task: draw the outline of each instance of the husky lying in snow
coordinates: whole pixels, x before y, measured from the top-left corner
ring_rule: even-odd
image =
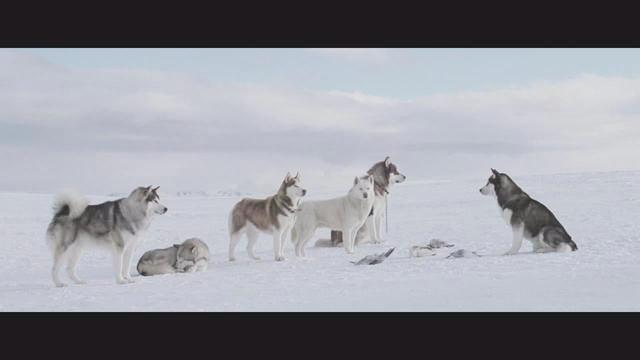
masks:
[[[137,270],[141,275],[146,276],[182,272],[187,272],[204,271],[208,268],[209,250],[206,243],[197,238],[192,238],[184,241],[182,244],[177,244],[165,249],[159,249],[148,251],[141,257],[137,265]]]
[[[235,248],[243,233],[248,237],[247,251],[250,257],[255,260],[260,260],[254,253],[254,246],[260,232],[268,233],[273,235],[275,261],[281,261],[285,260],[283,253],[284,247],[284,242],[291,231],[302,199],[306,194],[306,190],[301,187],[299,174],[292,178],[288,172],[277,193],[265,199],[243,199],[234,206],[229,217],[229,231],[230,235],[229,254],[229,261],[235,261]]]
[[[292,231],[292,242],[294,243],[297,256],[306,256],[304,247],[318,228],[338,229],[345,234],[344,245],[346,252],[350,254],[354,252],[354,241],[357,231],[362,227],[370,213],[374,200],[374,180],[372,175],[356,177],[352,187],[346,196],[326,200],[305,202],[301,207],[299,214]]]
[[[365,226],[361,227],[356,236],[356,245],[368,240],[373,243],[379,243],[383,242],[381,235],[381,224],[386,215],[386,199],[392,185],[406,181],[406,176],[400,173],[396,165],[390,162],[390,158],[388,155],[384,160],[376,163],[367,171],[367,174],[373,176],[374,180],[375,199],[370,217],[366,221]],[[341,232],[335,229],[331,231],[331,246],[337,246],[343,241]]]
[[[491,169],[492,173],[485,186],[480,189],[481,194],[496,197],[502,215],[506,222],[513,228],[513,240],[512,247],[505,255],[517,254],[521,246],[523,237],[531,241],[535,252],[560,251],[574,251],[578,249],[571,237],[549,209],[539,202],[533,199],[520,188],[507,174]]]
[[[54,215],[46,231],[48,245],[53,252],[53,261],[52,276],[54,284],[59,287],[64,286],[59,277],[59,269],[66,262],[68,274],[71,280],[78,284],[85,283],[78,278],[75,268],[83,250],[87,246],[99,245],[104,246],[112,251],[116,276],[116,283],[121,284],[133,282],[130,276],[130,267],[131,259],[134,249],[141,240],[141,236],[149,226],[153,215],[167,213],[167,208],[159,203],[158,188],[153,189],[149,186],[135,188],[128,197],[95,205],[89,205],[86,199],[79,195],[69,192],[58,195],[54,202],[53,209]]]

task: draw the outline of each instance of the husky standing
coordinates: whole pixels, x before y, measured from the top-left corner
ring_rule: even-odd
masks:
[[[46,234],[48,244],[53,252],[53,261],[52,276],[54,284],[59,287],[66,286],[59,279],[60,267],[66,262],[69,277],[74,282],[80,284],[84,282],[78,278],[75,268],[83,250],[88,245],[95,245],[107,247],[112,251],[117,283],[122,284],[134,281],[130,278],[130,270],[131,258],[135,247],[148,227],[154,214],[164,214],[168,209],[158,202],[157,188],[148,187],[137,187],[128,197],[95,205],[89,205],[86,199],[79,195],[69,192],[58,195],[53,206],[54,216],[48,227]]]
[[[347,195],[327,200],[305,202],[302,206],[292,232],[292,241],[295,245],[296,256],[306,256],[304,248],[317,229],[321,227],[340,230],[344,233],[344,247],[347,253],[352,254],[354,250],[354,241],[357,231],[362,227],[370,213],[374,202],[374,178],[371,174],[361,177],[355,177],[353,185]]]
[[[367,171],[367,174],[372,175],[374,179],[375,200],[373,206],[371,216],[368,217],[365,225],[358,232],[356,236],[356,244],[361,243],[368,236],[371,243],[379,243],[383,242],[381,235],[381,228],[382,219],[386,216],[387,198],[391,186],[397,183],[401,183],[406,180],[406,176],[400,173],[396,165],[390,162],[390,158],[388,155],[384,160],[376,163]],[[331,230],[331,245],[336,246],[342,242],[342,232],[335,230]]]
[[[300,186],[300,177],[299,173],[293,178],[288,172],[277,193],[265,199],[254,199],[244,198],[233,207],[229,217],[229,231],[230,235],[229,254],[229,261],[235,261],[235,248],[243,233],[248,237],[247,251],[250,257],[255,260],[261,259],[254,254],[254,247],[260,232],[268,233],[273,235],[275,261],[284,261],[284,243],[292,228],[301,202],[307,191]]]
[[[571,237],[549,209],[539,202],[533,199],[520,188],[507,174],[491,169],[492,173],[485,186],[479,190],[484,195],[495,196],[503,217],[513,230],[513,243],[511,249],[504,255],[512,255],[517,253],[521,247],[523,237],[532,242],[534,252],[563,251],[574,251],[578,249],[576,244],[572,241]]]

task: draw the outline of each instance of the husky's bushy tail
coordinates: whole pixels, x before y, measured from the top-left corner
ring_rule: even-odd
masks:
[[[46,238],[47,244],[51,250],[55,247],[56,237],[54,229],[56,222],[55,220],[65,217],[69,219],[74,219],[80,216],[88,206],[88,201],[84,196],[73,190],[66,190],[56,195],[52,207],[53,215],[53,219],[48,228]]]
[[[74,219],[80,216],[84,211],[88,205],[88,200],[84,196],[73,190],[66,190],[56,195],[53,205],[53,210],[54,218],[58,218],[64,216]]]

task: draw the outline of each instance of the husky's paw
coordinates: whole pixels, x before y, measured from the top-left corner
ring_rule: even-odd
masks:
[[[67,284],[63,283],[55,283],[55,286],[59,288],[66,287],[67,287]]]
[[[73,280],[75,284],[79,285],[83,285],[87,284],[87,282],[83,280],[79,279],[75,279]]]
[[[130,277],[126,278],[125,277],[125,281],[128,283],[135,283],[135,280],[134,280]]]
[[[504,253],[503,256],[508,256],[517,254],[517,252],[507,251],[509,252]]]
[[[250,258],[256,261],[262,260],[261,259],[261,257],[255,256],[250,256]]]
[[[116,284],[121,285],[130,283],[127,280],[123,279],[116,279]]]
[[[275,261],[284,261],[286,260],[284,256],[276,256],[275,259]]]
[[[228,261],[229,260],[231,262],[237,261],[236,260],[236,258],[234,257],[229,257]]]

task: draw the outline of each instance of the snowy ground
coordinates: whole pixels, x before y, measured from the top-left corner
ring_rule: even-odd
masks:
[[[351,257],[341,248],[308,248],[309,259],[295,259],[291,244],[287,244],[287,262],[273,262],[272,239],[262,236],[257,247],[262,261],[251,261],[244,250],[245,239],[238,247],[236,263],[227,262],[227,213],[238,198],[192,197],[162,197],[169,213],[155,219],[145,241],[136,252],[135,261],[146,250],[166,246],[193,236],[201,237],[213,252],[209,270],[202,273],[145,277],[135,276],[135,284],[115,285],[109,254],[96,250],[87,251],[80,262],[78,272],[89,284],[55,289],[50,279],[51,260],[43,235],[50,217],[51,195],[0,192],[0,311],[592,311],[640,311],[640,226],[637,216],[640,212],[640,171],[519,177],[513,177],[529,194],[551,208],[579,246],[579,252],[559,254],[532,254],[530,244],[525,242],[520,254],[513,256],[497,256],[509,249],[512,234],[499,215],[494,199],[482,196],[477,191],[487,181],[484,176],[474,181],[405,183],[394,188],[390,199],[389,228],[385,245],[361,245]],[[454,243],[456,248],[440,250],[437,256],[425,258],[408,258],[410,246],[427,242],[433,236]],[[396,251],[385,263],[375,266],[353,266],[349,261],[396,246]],[[461,247],[487,256],[479,258],[444,259],[450,252]],[[315,193],[310,189],[309,199],[339,195],[343,193]],[[92,202],[103,201],[108,197],[91,197]],[[321,231],[319,237],[327,237],[329,231]]]

